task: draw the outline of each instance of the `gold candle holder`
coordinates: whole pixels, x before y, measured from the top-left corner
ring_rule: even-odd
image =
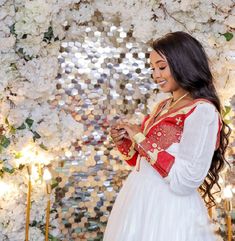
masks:
[[[43,176],[43,178],[46,182],[46,188],[47,200],[46,217],[45,234],[45,241],[48,241],[49,239],[49,233],[50,217],[50,213],[51,199],[50,201],[51,195],[51,174],[48,169],[45,169]]]
[[[25,237],[25,241],[29,241],[29,229],[30,217],[31,201],[31,193],[32,189],[31,174],[31,170],[32,172],[31,166],[27,166],[28,176],[28,189],[27,198],[26,215],[26,220]]]
[[[232,203],[231,199],[227,199],[229,198],[225,199],[224,203],[224,207],[226,211],[226,216],[227,232],[227,237],[228,239],[226,240],[231,241],[232,241],[232,219],[231,215],[232,207]]]
[[[51,190],[51,186],[50,184],[46,184],[47,195],[48,197],[47,203],[46,216],[46,220],[45,235],[45,241],[46,241],[50,240],[48,239],[49,235],[49,231],[50,217],[50,207],[51,203],[50,198]]]

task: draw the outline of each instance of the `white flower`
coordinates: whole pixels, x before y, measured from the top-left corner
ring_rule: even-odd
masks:
[[[183,11],[191,11],[191,10],[196,8],[201,3],[197,0],[190,0],[192,1],[185,0],[181,0],[180,5],[180,9]]]
[[[18,10],[16,14],[16,18],[15,31],[18,37],[21,38],[24,34],[39,35],[47,31],[49,26],[50,16],[49,18],[50,12],[50,5],[44,1],[43,0],[41,1],[28,1],[24,4],[26,5]]]
[[[24,82],[23,84],[23,88],[19,90],[21,95],[24,95],[31,99],[44,98],[44,100],[50,96],[56,88],[54,81],[54,79],[56,76],[58,72],[58,63],[57,58],[53,57],[49,58],[47,58],[35,59],[27,62],[21,61],[19,64],[19,70],[22,76],[26,78],[30,82]]]
[[[24,56],[25,55],[27,55],[31,57],[34,56],[38,55],[39,51],[47,44],[44,42],[42,42],[43,38],[43,35],[35,36],[28,35],[27,38],[23,39],[20,39],[17,43],[17,50],[22,49],[23,49]]]
[[[14,59],[14,56],[9,53],[6,54],[2,55],[1,54],[0,66],[1,64],[0,73],[1,78],[0,85],[0,97],[4,96],[7,92],[6,93],[5,89],[12,81],[13,80],[17,81],[19,77],[18,71],[17,71],[13,65],[17,59],[18,58]]]
[[[0,6],[1,6],[8,0],[0,0]]]
[[[29,110],[25,109],[17,108],[13,108],[15,109],[11,109],[8,116],[8,120],[11,126],[12,125],[17,127],[21,126],[21,125],[25,120],[28,116],[29,114]]]
[[[133,36],[137,39],[141,41],[146,42],[153,38],[153,36],[156,31],[156,26],[155,22],[150,20],[151,17],[153,13],[152,13],[150,9],[149,9],[148,13],[145,8],[143,8],[138,12],[141,13],[137,15],[135,16],[137,17],[133,18],[132,23],[134,25]],[[141,16],[140,14],[144,15],[141,17],[143,18],[139,17]],[[147,16],[147,19],[146,17],[142,17],[145,16]],[[141,25],[140,23],[141,21]]]
[[[229,26],[231,28],[235,28],[235,16],[234,15],[230,15],[225,21],[225,24]]]
[[[44,104],[36,105],[34,108],[31,113],[31,117],[35,122],[35,124],[40,121],[41,122],[42,120],[48,123],[52,123],[57,124],[59,123],[58,113],[57,111],[52,109],[50,105],[47,103],[42,103]]]
[[[30,227],[30,231],[29,229],[30,235],[30,241],[44,241],[45,239],[45,238],[42,232],[39,228],[35,227]]]
[[[95,10],[91,3],[87,4],[88,3],[81,3],[79,7],[79,10],[75,10],[71,11],[71,14],[75,22],[76,21],[77,23],[81,23],[89,21],[91,18],[93,14],[94,16],[94,10]]]
[[[58,58],[58,54],[60,50],[60,42],[58,41],[54,42],[50,42],[52,43],[46,45],[45,47],[40,49],[40,54],[42,57],[46,57],[49,56]]]
[[[14,47],[15,43],[15,38],[12,36],[5,38],[0,38],[0,51],[5,52],[9,49]]]
[[[224,1],[216,0],[212,0],[214,1],[209,0],[221,11],[218,11],[219,14],[225,13],[225,14],[229,12],[234,3],[232,0],[222,0]]]
[[[68,114],[65,114],[63,111],[60,116],[61,116],[61,120],[63,124],[64,127],[69,130],[76,133],[76,135],[79,139],[83,134],[83,125],[74,120],[72,116]]]

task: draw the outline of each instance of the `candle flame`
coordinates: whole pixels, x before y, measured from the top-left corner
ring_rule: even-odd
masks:
[[[10,186],[6,183],[1,181],[0,184],[0,196],[2,196],[8,192],[9,192]]]
[[[52,176],[49,170],[46,168],[44,171],[43,175],[43,179],[46,181],[50,181],[52,178]]]
[[[232,190],[232,186],[231,185],[227,185],[224,189],[223,191],[223,195],[225,199],[231,199],[233,196]]]

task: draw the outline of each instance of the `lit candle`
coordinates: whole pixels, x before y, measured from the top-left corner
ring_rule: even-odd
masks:
[[[232,241],[232,220],[231,215],[232,205],[232,201],[231,201],[233,196],[232,189],[230,185],[229,185],[227,186],[226,186],[223,192],[223,195],[225,199],[225,203],[226,217],[227,229],[227,233],[228,241]]]
[[[31,193],[32,189],[31,182],[31,166],[27,166],[28,176],[28,190],[27,199],[26,216],[26,222],[25,237],[25,241],[28,241],[29,239],[29,230],[30,216],[31,200]]]
[[[47,200],[46,216],[46,220],[45,235],[45,241],[46,241],[50,240],[48,239],[49,235],[49,231],[50,215],[50,207],[51,203],[50,202],[51,186],[51,177],[52,179],[50,171],[46,168],[44,171],[43,178],[45,180],[46,184]]]

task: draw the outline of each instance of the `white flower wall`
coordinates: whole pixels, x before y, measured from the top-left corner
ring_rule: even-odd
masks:
[[[74,120],[71,114],[65,112],[59,107],[53,104],[57,97],[56,82],[59,66],[57,59],[62,41],[72,41],[82,38],[81,26],[89,22],[98,10],[107,21],[114,21],[115,18],[119,18],[122,27],[127,30],[133,27],[133,35],[137,41],[146,43],[169,32],[180,30],[189,32],[203,43],[210,58],[218,92],[225,104],[234,95],[235,87],[235,40],[233,36],[235,27],[235,2],[228,0],[223,1],[215,0],[202,1],[196,0],[187,0],[175,1],[171,0],[153,1],[134,0],[126,1],[102,0],[86,1],[64,0],[44,0],[26,1],[12,0],[6,1],[0,0],[0,111],[0,144],[1,156],[0,160],[1,182],[9,185],[0,201],[0,240],[7,240],[16,241],[24,239],[26,194],[27,190],[27,173],[23,166],[33,160],[23,158],[22,151],[30,146],[32,153],[40,153],[40,158],[34,158],[33,162],[47,165],[63,158],[66,152],[73,151],[72,143],[80,139],[83,134],[83,126],[78,122]],[[37,180],[33,189],[31,223],[35,224],[30,227],[31,240],[44,240],[43,227],[45,223],[45,196],[42,188],[44,184]],[[55,215],[50,215],[54,225],[51,231],[54,236],[58,235],[58,225]]]

